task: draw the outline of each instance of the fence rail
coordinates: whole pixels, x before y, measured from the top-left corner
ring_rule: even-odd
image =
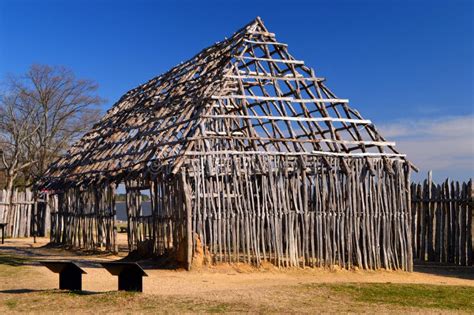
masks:
[[[427,180],[419,184],[412,184],[411,188],[412,200],[412,209],[414,217],[413,224],[413,242],[414,258],[422,261],[439,262],[460,265],[471,265],[473,261],[473,254],[472,241],[473,233],[472,221],[473,191],[472,180],[466,183],[447,180],[440,184],[433,183],[431,172]]]

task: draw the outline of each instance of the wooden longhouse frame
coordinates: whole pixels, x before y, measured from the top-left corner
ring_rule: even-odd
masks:
[[[322,78],[316,76],[314,70],[289,54],[286,44],[277,41],[274,34],[268,31],[259,17],[230,37],[204,50],[191,59],[125,94],[87,134],[71,148],[67,154],[52,165],[40,186],[58,195],[57,209],[54,214],[51,235],[52,241],[74,247],[96,248],[102,246],[113,251],[115,247],[114,191],[118,182],[126,183],[129,249],[134,250],[144,240],[151,239],[150,251],[157,255],[173,255],[190,267],[197,252],[203,253],[212,262],[246,262],[259,265],[264,260],[279,266],[332,266],[412,270],[412,244],[410,206],[410,169],[414,167],[394,148],[395,144],[384,139],[372,123],[327,88]],[[152,205],[152,216],[141,216],[140,192],[149,188]]]

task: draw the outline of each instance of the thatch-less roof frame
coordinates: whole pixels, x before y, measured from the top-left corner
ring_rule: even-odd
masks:
[[[203,50],[192,58],[125,94],[87,134],[70,149],[68,153],[51,166],[44,180],[45,187],[54,189],[107,181],[115,181],[141,174],[152,166],[175,175],[189,156],[219,154],[315,155],[337,157],[373,157],[403,159],[407,158],[395,149],[395,143],[386,140],[378,131],[372,121],[363,118],[359,112],[349,106],[349,100],[337,97],[325,84],[325,79],[316,76],[315,71],[289,53],[287,45],[278,41],[273,33],[269,32],[259,17],[228,38]]]

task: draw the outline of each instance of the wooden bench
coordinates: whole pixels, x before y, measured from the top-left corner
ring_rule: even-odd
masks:
[[[40,261],[41,264],[45,266],[50,270],[55,273],[59,273],[59,289],[68,290],[82,290],[82,274],[85,274],[86,272],[74,263],[69,261]]]
[[[2,239],[1,243],[4,244],[5,230],[5,226],[6,228],[7,223],[0,223],[0,228],[2,231]]]
[[[143,292],[143,283],[142,276],[148,276],[141,267],[137,263],[133,262],[108,262],[106,263],[101,263],[102,266],[113,275],[118,277],[118,290],[139,292]]]

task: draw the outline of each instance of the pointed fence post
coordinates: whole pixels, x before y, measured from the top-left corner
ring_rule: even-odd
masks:
[[[183,191],[184,199],[184,205],[186,217],[186,269],[189,270],[191,269],[193,253],[193,247],[192,214],[191,189],[189,187],[186,181],[185,169],[183,167],[181,174],[182,187]]]

